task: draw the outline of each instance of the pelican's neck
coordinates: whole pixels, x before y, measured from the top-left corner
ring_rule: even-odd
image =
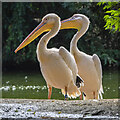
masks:
[[[47,45],[50,39],[54,37],[59,31],[61,25],[60,20],[56,20],[58,21],[55,21],[53,28],[50,30],[52,31],[50,31],[43,36],[40,40],[37,46],[37,53],[40,57],[40,54],[44,53],[47,49]]]
[[[74,35],[70,44],[70,51],[73,55],[75,51],[79,51],[77,47],[77,43],[80,38],[85,34],[88,29],[89,25],[89,21],[86,17],[82,25],[82,28],[79,30],[81,31],[79,31]]]

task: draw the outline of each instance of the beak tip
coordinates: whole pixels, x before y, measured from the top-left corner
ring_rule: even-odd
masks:
[[[16,53],[17,53],[17,50],[13,51]]]

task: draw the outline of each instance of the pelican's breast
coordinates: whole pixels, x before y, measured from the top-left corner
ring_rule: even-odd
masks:
[[[64,89],[66,85],[67,86],[69,83],[71,79],[72,81],[72,73],[71,71],[65,63],[59,54],[59,53],[58,49],[50,49],[46,54],[44,57],[44,58],[41,62],[40,60],[41,71],[47,83],[52,86],[57,88]]]

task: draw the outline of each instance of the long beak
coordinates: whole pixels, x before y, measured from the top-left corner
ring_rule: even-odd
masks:
[[[79,32],[80,28],[81,30],[82,24],[80,21],[69,18],[70,19],[68,19],[61,21],[61,28],[59,29],[77,29]]]
[[[23,42],[19,45],[15,51],[16,54],[17,52],[18,51],[26,46],[30,43],[40,35],[44,32],[47,32],[51,30],[53,26],[52,24],[46,24],[42,22],[25,38]],[[78,29],[78,31],[81,29],[82,23],[77,21],[78,20],[75,20],[70,18],[62,21],[61,22],[61,28],[59,29]]]
[[[50,24],[48,24],[41,22],[29,35],[25,38],[23,42],[19,45],[15,51],[16,54],[17,52],[18,51],[26,46],[30,43],[40,35],[44,32],[50,31],[52,27],[52,25]]]

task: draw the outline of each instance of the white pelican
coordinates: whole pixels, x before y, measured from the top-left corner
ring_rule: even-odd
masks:
[[[19,50],[21,49],[31,42],[38,36],[42,33],[46,31],[51,30],[43,36],[40,40],[37,46],[37,51],[36,49],[38,61],[40,62],[41,71],[46,81],[48,88],[48,99],[51,99],[52,87],[54,87],[62,90],[62,92],[65,96],[65,98],[69,97],[75,98],[81,94],[79,89],[78,89],[76,85],[76,81],[79,82],[83,81],[82,80],[79,76],[77,76],[78,71],[76,63],[74,58],[73,55],[69,52],[63,47],[58,48],[60,49],[53,48],[49,49],[48,50],[47,45],[50,39],[54,37],[58,32],[61,26],[60,18],[55,14],[53,13],[46,15],[42,20],[42,22],[32,31],[18,47],[15,51],[15,53]]]
[[[66,29],[73,28],[78,29],[78,31],[74,36],[72,39],[70,46],[70,51],[73,55],[77,64],[78,70],[79,77],[80,75],[84,81],[84,87],[83,85],[80,89],[82,93],[83,91],[87,94],[86,95],[85,99],[97,99],[101,98],[102,99],[103,88],[102,85],[102,68],[101,63],[99,57],[95,54],[93,54],[93,56],[87,54],[83,52],[78,50],[77,45],[78,40],[85,34],[88,29],[90,23],[89,18],[82,14],[76,14],[72,16],[72,17],[62,21],[62,25],[61,29]],[[82,96],[79,98],[82,99]]]

